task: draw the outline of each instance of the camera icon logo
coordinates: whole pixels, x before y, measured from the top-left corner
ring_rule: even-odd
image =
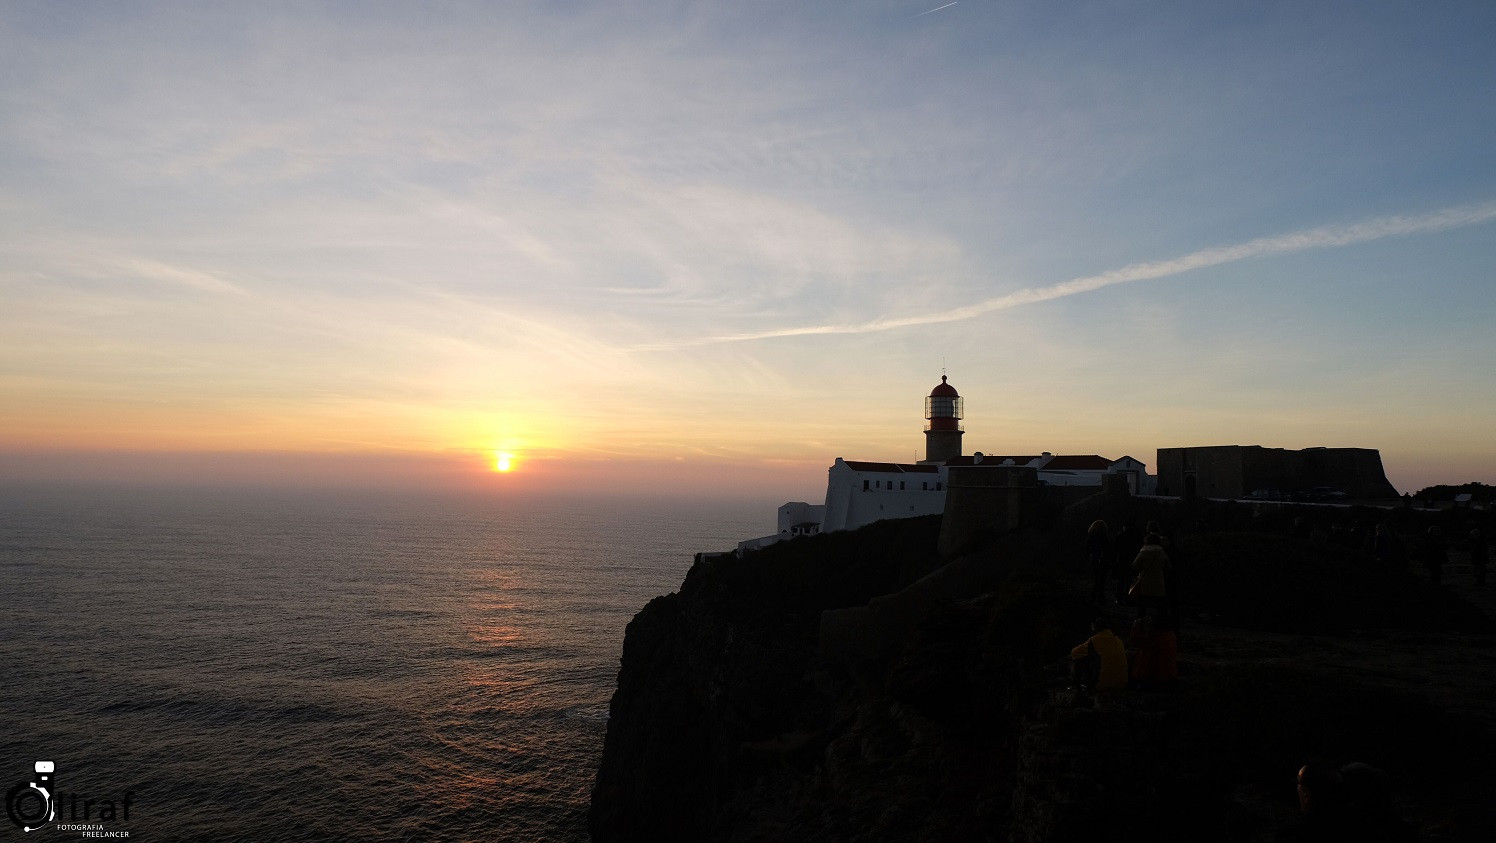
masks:
[[[50,761],[37,761],[34,765],[34,775],[30,781],[17,785],[8,792],[6,799],[7,812],[11,821],[25,832],[35,831],[56,818],[56,787],[54,779],[55,765]]]

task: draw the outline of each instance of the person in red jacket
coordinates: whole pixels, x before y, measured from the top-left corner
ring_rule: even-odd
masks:
[[[1136,688],[1145,690],[1171,686],[1177,679],[1177,636],[1168,617],[1162,618],[1151,610],[1145,617],[1134,622],[1129,641],[1134,651],[1131,676]]]

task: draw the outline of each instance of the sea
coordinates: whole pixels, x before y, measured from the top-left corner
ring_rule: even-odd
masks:
[[[45,799],[34,787],[37,761],[51,761],[52,833],[71,838],[102,831],[139,840],[586,841],[586,812],[627,623],[651,598],[677,589],[697,551],[731,550],[739,540],[773,532],[774,506],[765,502],[649,499],[531,499],[362,492],[100,488],[0,489],[0,781],[10,812],[33,817]]]

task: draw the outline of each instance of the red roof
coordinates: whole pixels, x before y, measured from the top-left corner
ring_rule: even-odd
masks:
[[[1111,466],[1112,461],[1098,455],[1061,455],[1053,457],[1047,464],[1042,466],[1042,470],[1049,471],[1074,471],[1105,470]]]
[[[964,466],[999,467],[1010,461],[1013,466],[1025,466],[1036,462],[1040,471],[1105,471],[1115,462],[1098,455],[1060,455],[1048,457],[1041,455],[991,455],[983,454],[980,464],[975,461],[975,455],[959,456],[947,461],[946,466]],[[856,471],[888,473],[938,473],[940,466],[933,464],[904,464],[885,462],[844,460],[845,465]]]
[[[938,465],[899,464],[882,462],[871,462],[843,460],[844,464],[856,471],[863,471],[893,473],[938,473]]]
[[[983,454],[980,466],[1001,466],[1005,461],[1011,460],[1014,466],[1024,466],[1033,461],[1041,458],[1037,455],[1019,456],[997,455],[989,455]],[[977,465],[974,454],[970,456],[962,456],[951,459],[946,464],[952,466],[966,466]]]
[[[956,389],[948,384],[946,376],[942,374],[942,382],[933,388],[929,397],[960,397]]]

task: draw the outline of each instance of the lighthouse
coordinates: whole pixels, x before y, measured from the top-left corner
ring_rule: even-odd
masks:
[[[962,455],[962,424],[963,406],[962,399],[956,389],[947,383],[946,375],[942,375],[941,383],[935,387],[925,399],[925,415],[926,457],[923,463],[944,463]]]

